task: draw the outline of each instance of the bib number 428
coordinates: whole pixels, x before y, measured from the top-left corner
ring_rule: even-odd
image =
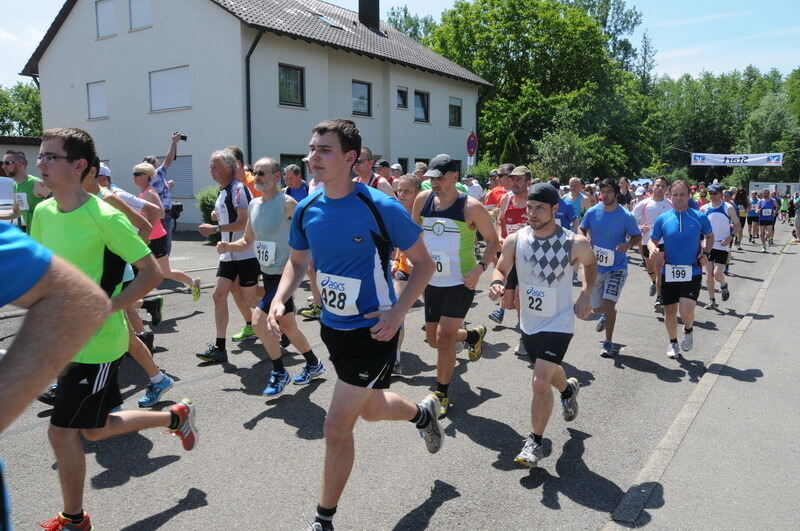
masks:
[[[320,294],[323,305],[324,305],[332,309],[344,310],[347,302],[347,294],[344,292],[337,292],[332,290],[322,289]]]

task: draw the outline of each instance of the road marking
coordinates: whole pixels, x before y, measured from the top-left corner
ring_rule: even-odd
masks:
[[[789,241],[778,252],[778,258],[757,293],[749,310],[736,326],[725,343],[708,366],[708,370],[700,380],[662,439],[653,452],[616,508],[611,515],[612,520],[604,526],[604,530],[617,529],[621,527],[616,522],[629,526],[635,523],[657,484],[660,480],[721,373],[761,305],[776,273],[783,261],[785,255],[784,251]]]

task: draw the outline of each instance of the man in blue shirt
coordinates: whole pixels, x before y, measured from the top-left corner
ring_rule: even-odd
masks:
[[[611,357],[614,351],[612,341],[616,318],[615,307],[627,278],[627,252],[641,243],[641,233],[635,218],[629,211],[618,204],[619,186],[615,179],[607,178],[600,185],[602,202],[592,207],[585,213],[580,226],[581,232],[590,239],[597,260],[599,271],[592,293],[592,311],[601,315],[596,327],[597,332],[605,330],[605,339],[601,351],[602,357]]]
[[[693,333],[694,312],[701,285],[702,269],[706,267],[714,241],[714,235],[710,222],[705,214],[689,208],[689,187],[683,180],[673,182],[670,188],[673,209],[659,216],[654,223],[648,245],[651,253],[657,252],[659,240],[663,239],[665,263],[661,275],[662,282],[661,293],[664,307],[665,323],[670,343],[666,356],[673,359],[679,356],[677,337],[677,314],[679,310],[684,326],[684,337],[680,346],[685,352],[693,348]]]
[[[572,204],[563,199],[559,199],[557,211],[555,215],[556,224],[571,230],[573,224],[577,218]],[[560,182],[554,179],[550,181],[551,186],[560,194]]]
[[[303,279],[308,265],[313,260],[322,303],[321,334],[338,377],[324,427],[326,450],[321,493],[314,525],[314,529],[330,530],[338,502],[350,474],[354,459],[353,427],[360,416],[368,421],[389,420],[406,420],[415,424],[431,453],[437,452],[442,446],[442,435],[438,422],[439,400],[431,393],[417,405],[388,390],[400,327],[407,312],[422,293],[434,270],[434,263],[423,242],[421,232],[401,203],[381,192],[350,179],[350,173],[362,150],[360,132],[351,120],[333,119],[322,122],[312,129],[309,158],[310,170],[324,186],[296,206],[289,238],[290,257],[269,310],[268,323],[270,330],[279,336],[281,332],[277,320],[285,311],[285,303]],[[413,264],[413,270],[399,299],[395,295],[391,279],[390,256],[397,246]]]
[[[303,180],[300,168],[295,164],[290,164],[284,168],[284,179],[286,186],[283,191],[283,193],[290,196],[298,202],[298,203],[308,196],[308,185]]]
[[[162,162],[155,156],[148,156],[143,159],[143,162],[147,162],[153,165],[156,169],[156,175],[151,179],[150,184],[156,192],[161,200],[165,213],[162,223],[167,235],[167,255],[171,254],[172,236],[175,221],[172,216],[172,196],[171,192],[172,182],[167,180],[167,171],[175,159],[177,150],[177,145],[181,138],[181,133],[176,132],[171,135],[171,144],[167,154]]]

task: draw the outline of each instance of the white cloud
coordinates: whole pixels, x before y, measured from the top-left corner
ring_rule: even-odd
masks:
[[[14,35],[0,28],[0,41],[17,41],[20,39]]]
[[[44,37],[45,33],[39,29],[29,25],[25,24],[23,25],[26,30],[28,34],[28,41],[30,44],[37,45]]]
[[[716,13],[693,18],[675,20],[671,20],[659,22],[652,25],[654,27],[672,27],[693,24],[714,20],[730,18],[743,17],[751,15],[750,12],[727,13],[723,12],[721,13]]]
[[[796,33],[800,33],[800,26],[789,27],[732,38],[718,40],[698,46],[690,47],[662,52],[657,53],[655,57],[656,61],[658,61],[695,56],[718,48],[724,45],[729,45],[741,42],[748,41],[757,40]]]

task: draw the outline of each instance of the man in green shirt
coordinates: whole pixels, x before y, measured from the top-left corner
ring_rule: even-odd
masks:
[[[41,179],[27,174],[27,168],[28,162],[25,154],[21,151],[11,149],[5,152],[2,163],[6,175],[14,180],[14,191],[17,208],[15,212],[0,216],[0,219],[15,219],[14,224],[24,231],[29,232],[34,209],[50,193],[43,185]]]
[[[117,380],[117,370],[128,345],[129,337],[123,309],[157,286],[162,277],[158,263],[123,213],[81,188],[81,181],[89,174],[91,162],[96,156],[93,140],[84,130],[70,128],[45,130],[37,161],[45,184],[53,193],[53,198],[43,201],[34,213],[30,236],[79,269],[102,288],[111,299],[111,314],[74,358],[59,378],[48,437],[55,454],[64,503],[63,511],[42,526],[51,529],[92,529],[89,517],[83,510],[83,494],[85,475],[85,460],[82,438],[95,441],[148,428],[166,427],[181,439],[185,450],[191,450],[196,444],[197,435],[194,426],[194,405],[187,398],[163,412],[143,411],[114,411],[123,403]],[[122,279],[125,263],[132,263],[138,270],[138,276],[123,290]]]

